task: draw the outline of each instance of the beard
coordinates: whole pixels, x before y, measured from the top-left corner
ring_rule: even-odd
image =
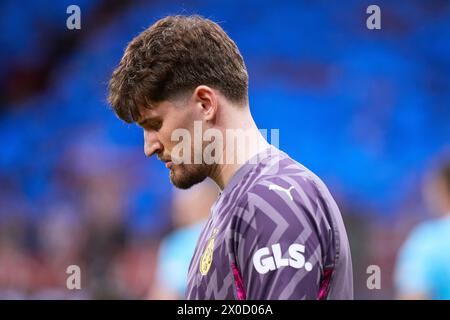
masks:
[[[170,171],[170,180],[174,186],[180,189],[188,189],[194,185],[199,183],[205,180],[208,176],[209,170],[209,166],[205,164],[180,164],[176,165],[173,165]]]

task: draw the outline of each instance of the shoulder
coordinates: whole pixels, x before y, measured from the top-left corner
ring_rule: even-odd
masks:
[[[283,212],[290,211],[300,212],[314,214],[323,207],[329,205],[333,200],[325,184],[312,172],[304,166],[290,158],[286,155],[282,153],[277,157],[276,161],[272,161],[270,166],[266,166],[262,169],[257,178],[252,181],[236,201],[236,207],[242,209],[254,211],[279,211]]]
[[[412,230],[405,243],[403,246],[402,251],[412,251],[416,252],[430,253],[435,251],[435,248],[439,248],[444,239],[449,239],[449,228],[447,227],[442,219],[431,219],[433,220],[426,221],[419,224]]]
[[[182,257],[186,256],[186,251],[189,255],[194,249],[202,228],[206,221],[202,221],[192,225],[178,229],[167,235],[162,241],[160,247],[159,253],[162,258],[169,259],[177,259],[177,257]]]
[[[317,177],[304,167],[290,159],[284,159],[279,164],[278,171],[268,170],[268,174],[261,174],[236,201],[233,216],[234,224],[240,230],[251,231],[261,234],[271,234],[284,230],[286,237],[291,233],[296,237],[305,229],[310,231],[319,229],[319,225],[327,220],[322,218],[327,205],[322,202],[327,197],[321,190]]]

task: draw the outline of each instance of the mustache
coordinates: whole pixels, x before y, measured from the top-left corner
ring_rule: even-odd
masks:
[[[167,157],[167,158],[159,155],[157,156],[159,160],[163,162],[167,162],[172,161],[170,157]]]

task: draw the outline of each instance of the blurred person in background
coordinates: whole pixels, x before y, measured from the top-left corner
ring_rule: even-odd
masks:
[[[415,227],[402,247],[399,254],[394,277],[399,299],[450,299],[450,160],[448,156],[443,165],[430,175],[424,186],[424,194],[425,200],[431,211],[438,216]]]
[[[87,299],[91,298],[89,290],[68,290],[66,286],[66,282],[68,275],[66,272],[68,266],[75,265],[85,271],[86,262],[82,257],[86,239],[87,233],[75,208],[69,203],[62,202],[53,204],[48,208],[37,226],[37,232],[39,245],[38,256],[39,263],[34,267],[37,272],[33,272],[34,280],[34,286],[29,298],[32,299]],[[85,287],[84,275],[82,272],[81,281],[81,288]]]
[[[5,192],[0,195],[0,299],[25,299],[30,289],[30,283],[33,283],[33,270],[36,265],[36,259],[30,254],[30,250],[27,246],[27,234],[32,227],[30,222],[26,220],[23,212],[26,202],[10,201],[12,199],[17,200],[10,193],[8,198],[4,198]]]
[[[83,257],[87,266],[85,275],[86,281],[86,287],[94,299],[114,299],[127,297],[127,293],[122,291],[113,274],[114,262],[127,248],[127,242],[130,237],[126,220],[127,212],[124,206],[128,181],[120,169],[120,159],[113,148],[108,148],[105,142],[99,146],[92,142],[82,142],[71,148],[65,158],[65,181],[73,186],[75,192],[79,198],[82,218],[84,222],[85,242]]]
[[[173,222],[175,230],[168,234],[162,241],[160,246],[156,277],[156,283],[149,292],[148,299],[165,299],[170,300],[184,299],[189,265],[200,233],[212,206],[218,195],[218,189],[211,180],[208,179],[203,182],[194,186],[187,190],[181,190],[175,189],[173,197]]]

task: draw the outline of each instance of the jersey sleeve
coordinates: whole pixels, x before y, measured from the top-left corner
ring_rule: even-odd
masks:
[[[239,298],[259,300],[316,299],[320,296],[321,286],[321,278],[323,277],[322,252],[319,236],[320,229],[311,199],[301,200],[299,194],[283,181],[269,181],[252,187],[246,195],[239,200],[232,218],[232,241],[234,265],[232,266]]]

